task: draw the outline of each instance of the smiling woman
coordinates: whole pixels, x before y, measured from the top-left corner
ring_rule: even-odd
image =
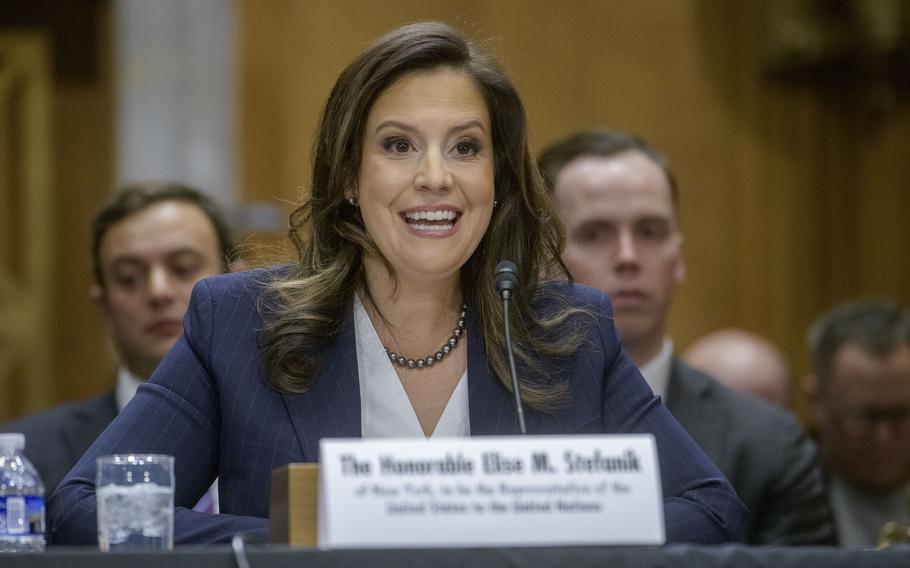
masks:
[[[394,274],[384,274],[380,259],[370,255],[365,258],[367,283],[375,297],[395,296],[409,299],[419,295],[439,280],[457,281],[459,271],[476,249],[491,221],[493,198],[493,152],[488,113],[481,93],[469,75],[451,68],[407,74],[381,94],[370,111],[364,135],[363,153],[356,190],[365,227],[382,254],[393,267]],[[394,291],[389,279],[396,276],[398,289]]]
[[[358,297],[382,345],[415,362],[438,349],[455,325],[463,303],[476,315],[479,340],[496,377],[510,390],[505,358],[500,347],[504,341],[501,307],[492,283],[495,265],[504,258],[518,263],[522,292],[517,295],[513,321],[517,357],[548,380],[527,380],[522,386],[522,396],[528,406],[544,409],[564,404],[569,389],[534,353],[568,357],[583,342],[583,335],[566,326],[557,341],[528,331],[546,329],[583,310],[572,306],[556,315],[532,312],[529,301],[547,291],[539,288],[538,275],[566,276],[560,257],[564,236],[552,199],[543,189],[528,146],[526,116],[519,95],[499,66],[452,28],[433,22],[402,27],[377,41],[342,72],[325,105],[314,146],[313,180],[309,198],[292,214],[290,237],[300,253],[297,265],[271,282],[262,302],[265,327],[261,338],[268,381],[279,391],[306,392],[310,387],[325,345],[332,341]],[[425,433],[429,435],[466,370],[466,353],[458,350],[442,364],[415,371],[401,370],[398,375]]]
[[[515,434],[516,416],[505,359],[502,309],[493,283],[495,267],[504,258],[516,263],[520,277],[509,316],[518,363],[521,397],[529,407],[527,429],[534,434],[652,433],[660,455],[668,541],[719,542],[743,538],[747,513],[727,482],[653,395],[619,343],[606,296],[569,283],[560,256],[564,238],[552,198],[544,188],[528,148],[526,116],[520,98],[505,73],[456,30],[440,23],[419,23],[403,27],[376,41],[341,73],[324,108],[316,138],[311,191],[290,219],[290,237],[300,256],[294,265],[209,279],[195,287],[183,335],[134,400],[77,465],[48,504],[54,542],[82,543],[95,541],[94,457],[137,450],[176,456],[175,543],[224,541],[237,531],[267,531],[270,472],[288,463],[319,461],[319,441],[326,437],[429,437]],[[204,516],[189,509],[217,476],[222,515]]]

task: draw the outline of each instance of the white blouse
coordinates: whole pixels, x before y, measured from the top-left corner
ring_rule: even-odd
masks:
[[[425,436],[415,411],[360,299],[355,294],[354,303],[354,324],[360,388],[362,436],[366,438],[419,437]],[[454,390],[430,438],[461,436],[470,436],[467,369]]]

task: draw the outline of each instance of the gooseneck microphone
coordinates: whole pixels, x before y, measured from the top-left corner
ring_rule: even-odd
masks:
[[[504,326],[507,356],[517,415],[518,427],[520,434],[525,435],[526,431],[524,416],[513,352],[510,330],[509,301],[514,291],[518,286],[517,266],[509,261],[501,261],[496,267],[494,277],[495,286],[503,302]]]

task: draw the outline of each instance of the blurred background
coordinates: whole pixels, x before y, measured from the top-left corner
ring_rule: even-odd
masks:
[[[91,282],[89,225],[97,203],[124,181],[153,178],[193,183],[228,207],[256,262],[260,245],[281,245],[287,212],[306,192],[310,145],[321,105],[340,70],[376,37],[401,24],[426,18],[450,22],[493,48],[519,88],[529,111],[534,151],[575,130],[601,126],[640,134],[667,155],[680,183],[681,221],[689,270],[671,315],[671,331],[679,352],[698,336],[721,327],[738,326],[770,337],[792,360],[799,378],[810,368],[804,345],[805,328],[821,310],[849,296],[888,295],[910,304],[910,174],[910,0],[664,0],[656,3],[613,0],[411,0],[381,3],[362,0],[3,0],[0,13],[0,421],[102,391],[113,383],[114,363],[87,293]]]

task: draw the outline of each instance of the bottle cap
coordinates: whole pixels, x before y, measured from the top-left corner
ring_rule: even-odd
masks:
[[[0,449],[7,449],[20,450],[25,448],[25,436],[21,433],[4,433],[0,435]]]

